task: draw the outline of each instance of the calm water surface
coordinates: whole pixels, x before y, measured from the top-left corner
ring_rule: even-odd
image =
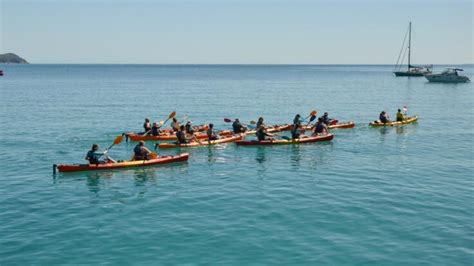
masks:
[[[472,84],[430,84],[423,78],[394,78],[390,66],[211,66],[93,65],[1,65],[6,75],[0,78],[0,114],[1,128],[0,157],[2,164],[0,195],[0,265],[40,264],[131,264],[277,264],[472,265],[474,257],[474,188],[473,183],[474,97]],[[357,121],[356,129],[332,131],[337,137],[330,143],[277,147],[237,147],[233,144],[191,149],[189,162],[167,166],[125,170],[52,175],[52,164],[81,162],[93,142],[106,148],[121,132],[141,129],[143,119],[162,120],[173,110],[178,111],[178,119],[187,114],[195,124],[212,122],[220,129],[230,128],[222,119],[238,117],[247,122],[263,115],[269,123],[288,123],[297,112],[305,116],[312,108],[340,119]],[[367,126],[383,109],[395,117],[396,108],[407,105],[410,113],[420,115],[420,123],[398,128],[373,129]],[[111,149],[110,155],[117,159],[129,159],[134,143],[124,143]],[[473,66],[463,66],[472,80]],[[161,154],[175,154],[185,150],[165,150]]]

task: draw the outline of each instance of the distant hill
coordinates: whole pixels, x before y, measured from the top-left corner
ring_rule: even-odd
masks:
[[[0,63],[17,64],[29,64],[26,60],[13,53],[6,53],[4,54],[0,54]]]

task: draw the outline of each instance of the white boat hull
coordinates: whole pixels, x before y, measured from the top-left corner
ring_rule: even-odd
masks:
[[[468,82],[470,81],[468,77],[464,76],[455,75],[451,74],[447,75],[443,74],[428,74],[424,76],[429,82],[433,82],[450,83],[461,83]]]

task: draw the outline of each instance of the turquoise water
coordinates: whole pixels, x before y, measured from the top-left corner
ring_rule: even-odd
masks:
[[[394,78],[389,66],[211,66],[95,65],[1,65],[6,75],[0,78],[1,128],[0,157],[2,164],[0,195],[0,265],[38,264],[133,264],[278,264],[282,265],[307,264],[472,265],[474,258],[474,196],[473,175],[474,97],[472,84],[430,84],[423,78]],[[125,170],[52,175],[52,164],[81,162],[93,142],[106,147],[123,131],[140,130],[144,117],[162,120],[175,109],[179,118],[188,115],[195,124],[213,122],[218,128],[227,129],[224,117],[254,120],[261,115],[270,123],[288,123],[296,113],[307,114],[313,109],[327,112],[342,121],[353,120],[358,123],[356,129],[333,131],[335,138],[331,143],[273,147],[237,147],[232,144],[219,146],[189,149],[189,162],[167,166]],[[378,117],[380,110],[386,110],[394,117],[396,109],[408,105],[409,113],[420,115],[420,123],[398,128],[369,128],[367,124]],[[129,159],[134,144],[124,142],[111,150],[110,155],[116,159]],[[463,66],[472,80],[473,66]],[[177,154],[180,150],[165,150],[160,154]]]

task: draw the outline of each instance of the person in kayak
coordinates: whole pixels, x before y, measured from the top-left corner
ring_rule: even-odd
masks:
[[[193,129],[191,121],[188,121],[185,126],[184,129],[185,133],[189,134],[190,135],[194,135],[194,127]]]
[[[390,121],[388,114],[384,111],[382,111],[379,116],[379,120],[383,123],[389,123]]]
[[[160,128],[156,122],[154,123],[153,124],[153,125],[151,129],[151,133],[153,136],[157,136],[160,135],[161,131],[158,129]]]
[[[188,139],[186,137],[186,129],[184,125],[181,125],[179,130],[176,132],[177,142],[179,144],[185,144],[189,143]]]
[[[102,164],[110,162],[116,163],[116,161],[108,157],[107,158],[106,160],[101,160],[101,157],[107,154],[108,153],[108,149],[103,152],[99,152],[99,145],[97,144],[93,144],[90,151],[88,151],[86,156],[84,160],[88,160],[90,164]]]
[[[145,118],[145,121],[143,125],[144,131],[143,135],[148,135],[152,128],[151,125],[150,120],[149,118]]]
[[[324,124],[329,125],[331,123],[331,119],[329,117],[328,112],[325,112],[322,117],[323,119],[323,123],[326,123]]]
[[[219,139],[218,135],[216,133],[213,128],[215,126],[211,123],[210,123],[206,132],[207,133],[208,141],[215,140]]]
[[[264,121],[263,117],[259,117],[259,118],[256,124],[256,128],[260,128],[258,127],[263,126],[265,127]]]
[[[396,115],[396,121],[403,121],[405,120],[405,116],[404,115],[401,111],[401,109],[398,109],[398,111]]]
[[[294,119],[293,121],[293,125],[301,125],[302,121],[301,119],[301,115],[299,114],[297,114]]]
[[[177,131],[181,128],[180,127],[179,123],[175,117],[173,117],[171,124],[171,129],[172,127],[173,131]]]
[[[262,124],[261,126],[257,128],[256,134],[258,141],[271,140],[273,140],[273,135],[266,132],[265,128]],[[271,137],[267,139],[266,137]]]
[[[134,160],[149,160],[152,152],[147,148],[145,146],[145,142],[143,141],[141,141],[135,146],[134,151]]]
[[[301,123],[296,123],[292,125],[291,131],[292,139],[299,139],[301,135]]]
[[[238,118],[236,118],[233,123],[232,126],[234,134],[244,133],[247,129],[246,127],[242,125]]]
[[[315,124],[314,135],[324,135],[328,133],[328,129],[326,124],[324,123],[324,119],[321,117],[319,117],[318,120],[319,121]]]

